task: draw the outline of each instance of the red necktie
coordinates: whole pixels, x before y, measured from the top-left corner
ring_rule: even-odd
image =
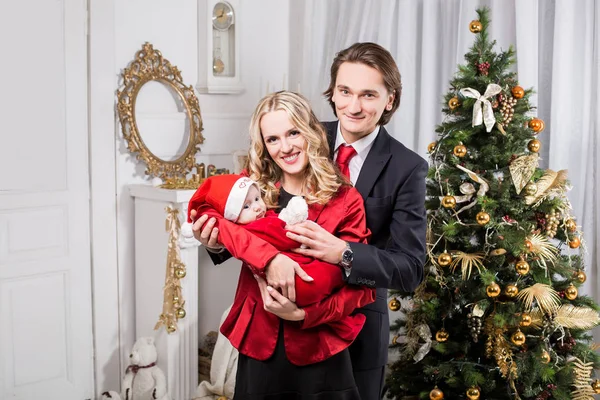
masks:
[[[356,150],[351,146],[343,144],[339,147],[336,162],[340,170],[343,175],[350,179],[350,175],[349,164],[350,160],[357,154]]]

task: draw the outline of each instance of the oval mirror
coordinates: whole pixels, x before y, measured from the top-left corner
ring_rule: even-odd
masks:
[[[146,43],[122,74],[122,88],[118,92],[118,110],[122,131],[127,143],[128,149],[147,165],[146,174],[163,179],[183,177],[193,168],[198,147],[203,142],[202,123],[198,101],[192,86],[183,85],[180,71],[167,60],[151,44]]]

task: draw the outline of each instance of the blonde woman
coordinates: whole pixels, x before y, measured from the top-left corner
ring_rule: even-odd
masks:
[[[354,378],[348,348],[351,342],[338,340],[326,323],[335,323],[359,308],[376,300],[373,289],[355,286],[345,286],[327,298],[327,308],[317,304],[301,309],[289,300],[294,294],[286,291],[286,283],[292,282],[299,267],[289,257],[284,264],[290,269],[271,267],[278,257],[285,257],[274,248],[240,227],[235,240],[247,244],[233,307],[220,330],[240,352],[236,381],[235,400],[284,399],[360,399]],[[284,207],[293,196],[303,196],[309,205],[309,219],[345,241],[366,243],[369,233],[367,227],[362,197],[347,181],[329,159],[329,150],[325,131],[303,97],[297,94],[283,91],[271,94],[261,100],[252,116],[250,128],[251,144],[248,169],[249,177],[258,183],[267,207],[277,209]]]

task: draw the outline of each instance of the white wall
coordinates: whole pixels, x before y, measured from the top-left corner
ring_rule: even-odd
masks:
[[[115,115],[107,111],[106,104],[110,101],[114,104],[121,71],[133,58],[144,42],[150,42],[174,65],[181,69],[184,83],[195,86],[202,77],[206,54],[206,23],[209,23],[206,0],[186,0],[171,2],[152,0],[105,1],[91,0],[91,28],[90,67],[92,71],[91,114],[98,116],[91,124],[92,142],[102,142],[102,148],[91,146],[92,159],[101,154],[105,161],[97,160],[95,165],[101,167],[103,162],[112,164],[111,143],[103,139],[110,135],[114,140],[114,158],[116,167],[108,166],[105,173],[100,172],[91,185],[104,189],[112,186],[100,184],[104,179],[114,183],[116,198],[116,233],[101,229],[97,233],[97,238],[105,232],[116,238],[115,258],[117,265],[114,269],[111,260],[102,258],[100,249],[94,254],[96,275],[95,294],[96,311],[97,351],[103,352],[98,358],[96,375],[97,393],[114,388],[127,364],[128,353],[136,337],[150,332],[135,332],[134,291],[134,218],[133,201],[126,188],[129,184],[147,181],[144,175],[144,166],[136,161],[128,152]],[[260,97],[265,94],[268,81],[271,92],[287,85],[289,62],[289,0],[254,0],[251,4],[244,1],[238,12],[238,22],[240,31],[241,73],[245,91],[237,95],[198,95],[206,138],[197,161],[233,169],[232,151],[247,148],[247,128],[251,114]],[[208,331],[217,329],[221,314],[232,301],[239,271],[239,262],[233,260],[219,267],[214,267],[205,253],[201,249],[199,279],[199,338],[203,337]],[[98,227],[114,205],[114,195],[97,196],[97,203],[92,207],[104,211],[95,213]],[[107,275],[102,273],[104,268],[115,270],[109,291],[99,284]],[[118,290],[118,311],[111,312],[104,307],[103,293],[107,294],[106,302],[116,305]],[[106,126],[114,126],[113,132],[108,132]],[[119,371],[117,358],[121,365]]]

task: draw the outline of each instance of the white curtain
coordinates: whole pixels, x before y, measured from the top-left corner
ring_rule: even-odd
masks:
[[[532,99],[539,109],[533,112],[546,122],[546,129],[538,136],[542,143],[542,166],[554,169],[568,169],[573,189],[569,194],[578,222],[585,234],[588,278],[584,291],[600,300],[599,252],[600,248],[600,173],[595,172],[600,168],[600,103],[597,95],[600,90],[600,1],[589,0],[350,0],[307,0],[290,2],[291,18],[290,86],[301,91],[311,102],[321,120],[334,120],[332,111],[322,95],[329,82],[329,68],[336,52],[358,41],[373,41],[389,49],[397,61],[402,76],[403,88],[400,108],[387,127],[389,132],[408,147],[425,156],[427,144],[436,138],[434,127],[442,121],[441,102],[450,80],[475,38],[468,29],[468,23],[477,17],[475,9],[487,5],[491,11],[490,37],[496,40],[498,49],[505,49],[512,44],[517,50],[516,70],[522,87],[532,87],[538,92]]]

